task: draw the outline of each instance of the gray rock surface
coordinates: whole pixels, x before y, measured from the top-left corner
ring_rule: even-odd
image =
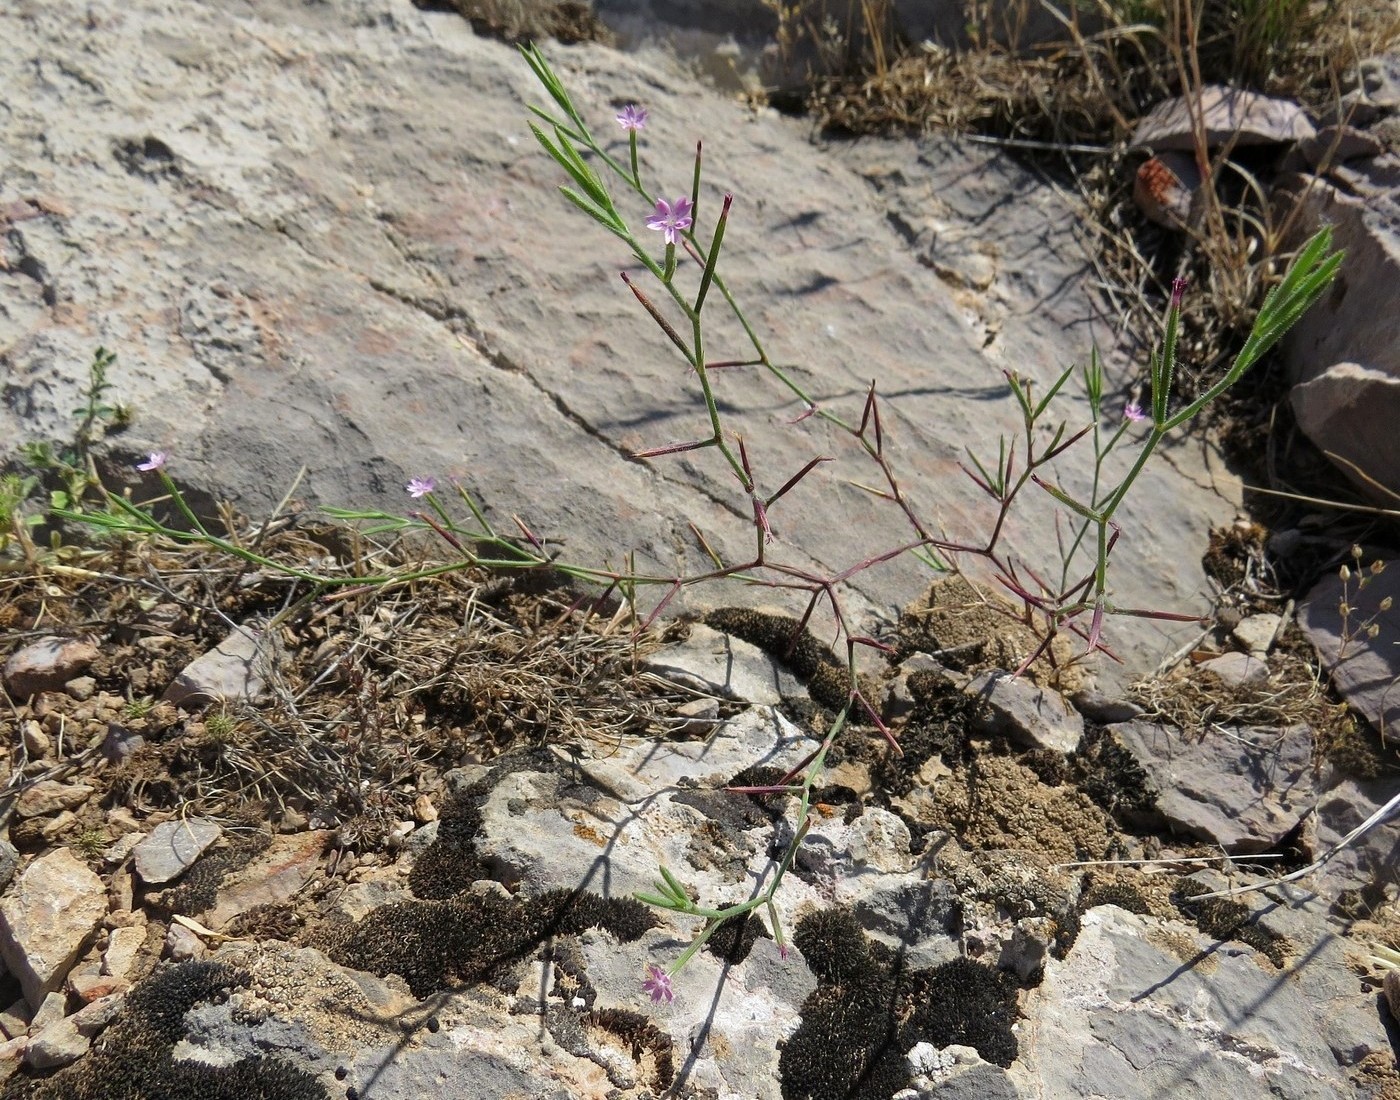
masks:
[[[235,703],[246,701],[260,702],[266,695],[266,669],[263,664],[270,658],[272,641],[252,628],[241,626],[233,631],[219,644],[190,663],[169,685],[163,694],[162,700],[189,709],[200,709],[214,702]]]
[[[1234,942],[1224,945],[1109,905],[1086,912],[1078,940],[1066,959],[1048,964],[1044,982],[1028,995],[1021,1056],[1010,1071],[1024,1095],[1040,1097],[1095,1097],[1101,1100],[1132,1100],[1157,1094],[1196,1098],[1228,1096],[1241,1100],[1287,1097],[1341,1099],[1355,1094],[1317,1028],[1315,1017],[1301,994],[1301,979],[1291,979],[1254,951]]]
[[[626,255],[583,224],[557,192],[559,170],[532,143],[523,106],[540,98],[518,56],[450,14],[418,11],[406,0],[340,0],[316,6],[261,0],[240,6],[73,0],[5,12],[0,67],[9,95],[6,269],[0,272],[0,347],[10,396],[0,407],[0,440],[61,435],[96,344],[118,350],[117,396],[136,407],[136,425],[111,443],[111,460],[124,469],[153,448],[172,452],[168,472],[203,501],[226,496],[255,517],[277,502],[305,463],[304,498],[346,506],[412,507],[402,488],[411,475],[458,476],[501,517],[515,511],[581,561],[598,562],[636,545],[644,569],[705,568],[690,522],[730,561],[752,550],[746,503],[711,454],[639,464],[630,452],[696,434],[703,422],[675,356],[616,279]],[[643,99],[653,112],[642,146],[648,178],[664,192],[687,185],[695,139],[703,136],[711,184],[700,202],[703,222],[723,187],[737,196],[724,248],[735,286],[774,353],[821,402],[855,420],[872,377],[886,396],[884,429],[915,505],[957,534],[979,535],[992,519],[958,465],[969,442],[995,453],[995,435],[1016,422],[1001,368],[1032,372],[1040,385],[1101,342],[1115,387],[1134,377],[1098,328],[1072,212],[1055,192],[994,152],[941,139],[813,145],[804,124],[749,109],[701,88],[674,63],[586,46],[549,51],[603,133],[619,103]],[[755,375],[729,371],[719,383],[730,426],[747,437],[764,486],[776,487],[817,453],[837,457],[773,510],[778,549],[792,564],[838,571],[905,539],[901,520],[851,484],[877,474],[819,420],[786,426],[799,409],[783,389]],[[1237,491],[1185,443],[1153,467],[1125,510],[1115,594],[1126,605],[1204,610],[1199,556],[1207,525],[1229,517]],[[890,613],[929,579],[917,562],[901,559],[855,578],[853,611]],[[1102,674],[1125,680],[1151,666],[1181,632],[1149,619],[1109,624],[1128,666]],[[1053,528],[1033,513],[1011,535],[1032,561],[1054,553]],[[742,353],[733,327],[719,324],[709,343],[718,355]],[[1088,459],[1057,471],[1063,485],[1085,487]]]
[[[70,784],[48,778],[27,786],[22,790],[14,805],[15,816],[20,819],[50,815],[79,807],[90,797],[95,788],[86,784]]]
[[[1078,746],[1084,730],[1083,718],[1058,692],[1040,687],[1023,678],[1014,678],[1005,671],[990,671],[975,678],[964,690],[978,698],[987,709],[977,720],[978,728],[1003,735],[1026,748],[1043,748],[1066,754],[1073,752]]]
[[[731,700],[741,700],[761,705],[776,705],[786,698],[806,698],[807,690],[800,680],[757,646],[702,624],[691,626],[688,638],[648,656],[645,661],[646,668],[684,687]]]
[[[1315,137],[1315,129],[1300,106],[1296,102],[1220,86],[1205,86],[1195,107],[1203,121],[1208,147],[1215,150],[1229,142],[1237,147],[1266,144],[1289,144]],[[1193,112],[1183,97],[1162,102],[1142,118],[1133,134],[1132,145],[1155,150],[1193,150],[1195,146]]]
[[[1282,344],[1285,362],[1293,380],[1292,402],[1300,427],[1320,449],[1337,457],[1336,464],[1362,494],[1383,507],[1392,507],[1400,487],[1400,457],[1392,428],[1400,405],[1400,308],[1396,308],[1395,288],[1400,285],[1400,239],[1395,228],[1400,217],[1400,158],[1390,155],[1336,169],[1331,183],[1308,176],[1286,184],[1285,189],[1300,196],[1299,235],[1310,233],[1323,224],[1334,227],[1334,244],[1348,252],[1338,284],[1300,322]]]
[[[194,864],[202,853],[222,835],[222,826],[212,819],[194,817],[164,822],[156,826],[133,850],[135,868],[142,881],[148,885],[158,885],[168,882],[182,874]]]
[[[1313,806],[1315,789],[1312,778],[1313,736],[1306,724],[1282,730],[1209,728],[1200,735],[1188,737],[1175,727],[1146,721],[1132,721],[1111,727],[1115,737],[1133,754],[1157,790],[1157,809],[1173,829],[1211,842],[1232,853],[1258,852],[1271,847],[1284,837]]]

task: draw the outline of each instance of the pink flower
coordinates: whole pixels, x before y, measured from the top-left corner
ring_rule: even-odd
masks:
[[[650,996],[653,1003],[661,1003],[670,1004],[674,998],[674,993],[669,976],[659,967],[654,964],[648,964],[646,968],[646,978],[643,983],[643,988]]]
[[[1124,408],[1124,417],[1128,420],[1134,422],[1139,422],[1147,419],[1147,415],[1137,402],[1131,402]]]
[[[623,130],[633,132],[642,130],[647,123],[648,113],[647,109],[635,104],[630,104],[614,117]]]
[[[408,482],[405,488],[409,495],[414,498],[420,498],[434,491],[436,484],[434,477],[415,477]]]
[[[1180,309],[1189,281],[1186,277],[1178,277],[1173,279],[1171,286],[1171,297],[1170,304],[1172,309]]]
[[[168,452],[160,451],[150,452],[146,462],[136,464],[136,469],[145,472],[150,472],[162,469],[165,465],[169,456]]]
[[[648,228],[663,232],[667,245],[675,245],[679,243],[680,233],[692,225],[692,202],[687,197],[680,197],[672,204],[663,199],[656,201],[656,213],[648,217],[646,223]]]

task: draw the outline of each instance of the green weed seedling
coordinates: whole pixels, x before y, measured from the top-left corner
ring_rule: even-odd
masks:
[[[108,403],[107,394],[115,387],[108,375],[118,356],[103,347],[97,347],[88,369],[88,378],[81,395],[83,401],[71,411],[75,424],[71,442],[59,445],[47,440],[30,441],[18,448],[23,470],[0,476],[0,556],[17,544],[29,560],[37,552],[32,535],[58,517],[77,518],[94,505],[109,498],[93,462],[93,448],[109,430],[124,427],[132,418],[128,406]],[[51,526],[49,551],[56,554],[62,546],[60,532]],[[47,485],[46,499],[39,499]]]

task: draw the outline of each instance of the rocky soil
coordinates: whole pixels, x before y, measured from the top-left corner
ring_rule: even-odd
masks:
[[[1138,1097],[1152,1094],[1322,1097],[1395,1096],[1399,1083],[1375,950],[1399,944],[1392,834],[1380,829],[1292,886],[1266,883],[1305,865],[1400,782],[1389,766],[1358,779],[1356,761],[1378,752],[1321,697],[1297,704],[1287,730],[1239,721],[1286,690],[1290,658],[1278,647],[1252,658],[1267,675],[1253,691],[1196,667],[1171,694],[1118,703],[1084,689],[1074,697],[986,668],[1027,641],[959,584],[938,588],[910,612],[873,690],[904,751],[897,757],[872,727],[849,731],[814,794],[814,822],[778,899],[789,942],[780,949],[766,918],[720,932],[658,998],[647,995],[648,968],[670,966],[699,925],[633,901],[668,865],[706,906],[740,902],[773,875],[794,820],[795,799],[727,791],[772,782],[808,754],[830,717],[821,660],[785,662],[795,621],[739,608],[635,642],[604,607],[584,623],[570,593],[536,577],[450,576],[412,591],[370,590],[264,629],[289,584],[275,575],[230,571],[196,552],[124,552],[134,577],[119,584],[108,566],[5,581],[12,641],[4,672],[14,735],[5,761],[5,891],[0,906],[6,1098],[539,1096],[544,1097]],[[269,549],[288,563],[324,547],[288,530]],[[1266,888],[1237,898],[1192,900],[1197,894],[1255,883]],[[1217,716],[1185,721],[1203,697]]]
[[[990,595],[930,578],[908,558],[857,578],[850,610],[890,650],[861,671],[901,753],[865,725],[843,733],[814,797],[814,820],[778,897],[785,944],[766,915],[720,932],[660,994],[651,968],[673,963],[699,925],[637,903],[666,864],[705,906],[736,903],[771,881],[795,823],[795,799],[730,790],[771,783],[810,753],[842,700],[822,634],[802,636],[779,591],[733,587],[675,604],[676,618],[636,638],[625,609],[540,570],[506,576],[478,570],[315,598],[297,579],[198,548],[117,540],[0,561],[0,1095],[9,1100],[501,1097],[734,1100],[758,1098],[1400,1097],[1396,1053],[1400,912],[1393,822],[1335,848],[1400,794],[1394,743],[1379,735],[1395,712],[1390,570],[1343,582],[1331,568],[1296,612],[1267,561],[1340,559],[1337,539],[1309,517],[1272,535],[1237,515],[1241,484],[1196,437],[1150,469],[1117,551],[1122,602],[1216,615],[1206,631],[1137,618],[1112,625],[1121,663],[1087,678],[1009,675],[1033,646]],[[632,451],[689,433],[695,404],[615,277],[622,259],[580,230],[523,121],[537,93],[516,53],[453,15],[396,0],[19,3],[1,10],[0,458],[25,441],[66,439],[95,345],[117,349],[116,390],[135,418],[96,452],[103,479],[144,499],[160,490],[132,467],[154,448],[207,517],[220,500],[265,517],[295,483],[294,498],[264,530],[225,512],[231,537],[294,569],[358,576],[433,559],[442,545],[386,544],[313,518],[317,502],[404,511],[408,477],[459,477],[504,521],[518,513],[571,559],[596,563],[636,546],[640,562],[668,572],[706,563],[693,526],[725,554],[752,534],[723,469],[631,460]],[[855,406],[875,377],[911,496],[955,531],[984,522],[958,461],[1013,421],[1003,367],[1047,380],[1100,344],[1116,403],[1133,398],[1141,366],[1104,320],[1065,196],[1003,154],[948,138],[821,141],[801,122],[733,101],[661,52],[548,47],[591,118],[641,100],[653,111],[643,154],[668,187],[683,187],[697,136],[715,187],[737,195],[726,254],[756,322],[821,400]],[[1385,455],[1386,425],[1351,431],[1347,409],[1385,409],[1384,311],[1358,292],[1387,283],[1394,73],[1379,63],[1359,80],[1345,127],[1266,101],[1249,125],[1367,265],[1292,343],[1299,423],[1345,459]],[[835,572],[902,536],[858,488],[870,470],[842,459],[774,521],[781,548],[796,565]],[[784,475],[838,442],[762,381],[725,388],[726,412]],[[1171,107],[1141,133],[1163,227],[1172,225]],[[1025,523],[1011,537],[1028,559],[1054,551],[1054,529]],[[1378,632],[1365,649],[1348,636],[1362,620]]]

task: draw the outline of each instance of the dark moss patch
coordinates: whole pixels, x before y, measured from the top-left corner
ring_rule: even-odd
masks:
[[[482,826],[480,811],[475,798],[459,797],[451,801],[440,816],[436,840],[416,858],[410,871],[408,882],[410,889],[416,897],[427,900],[446,900],[464,891],[476,880],[487,877],[485,869],[477,857],[475,843]]]
[[[849,696],[850,682],[848,670],[825,645],[820,643],[792,617],[765,613],[743,608],[725,608],[711,612],[703,619],[706,625],[751,643],[785,664],[806,685],[813,700],[833,711],[838,711],[844,707]]]
[[[717,958],[732,965],[737,965],[746,959],[759,938],[769,938],[769,934],[758,919],[751,912],[742,918],[726,921],[706,942],[705,949]]]
[[[184,1017],[195,1005],[224,997],[229,990],[248,985],[248,974],[214,962],[189,962],[161,967],[129,994],[120,1016],[82,1061],[40,1082],[19,1074],[8,1082],[2,1094],[5,1100],[329,1100],[327,1092],[313,1076],[275,1057],[246,1058],[224,1067],[171,1058],[174,1045],[185,1037]]]
[[[410,901],[379,907],[326,949],[337,963],[383,976],[392,973],[403,976],[415,996],[421,999],[455,982],[472,983],[491,980],[503,970],[536,950],[545,940],[597,927],[607,930],[622,942],[630,942],[658,923],[655,916],[642,904],[630,899],[604,899],[592,894],[559,890],[529,901],[499,893],[463,894],[446,901]]]
[[[1122,825],[1140,827],[1153,825],[1157,816],[1157,793],[1149,777],[1133,755],[1116,740],[1106,726],[1087,724],[1078,749],[1067,758],[1068,777],[1085,795]]]
[[[1203,934],[1221,941],[1233,940],[1247,944],[1268,958],[1277,967],[1284,967],[1289,953],[1287,940],[1259,926],[1246,906],[1227,898],[1211,898],[1197,901],[1186,895],[1178,900],[1178,907],[1186,918],[1193,921]]]
[[[910,675],[908,685],[915,704],[898,738],[902,756],[885,751],[872,767],[872,778],[883,791],[895,796],[907,795],[914,786],[918,772],[929,759],[938,755],[951,764],[966,758],[972,717],[977,701],[952,685],[942,676],[930,670]]]
[[[930,969],[906,971],[894,953],[868,940],[848,912],[830,910],[806,916],[794,930],[794,940],[818,978],[819,986],[803,1005],[802,1023],[783,1049],[779,1062],[783,1100],[883,1100],[909,1083],[905,1053],[919,1041],[942,1047],[953,1043],[973,1046],[986,1061],[1005,1067],[1015,1059],[1018,1045],[1010,1027],[1016,1019],[1017,984],[1011,974],[962,958]]]
[[[1082,912],[1098,906],[1113,905],[1132,913],[1143,915],[1151,912],[1151,907],[1139,889],[1132,884],[1119,880],[1098,881],[1091,879],[1083,892],[1079,908]]]
[[[588,1018],[589,1023],[616,1036],[628,1045],[633,1061],[643,1065],[644,1056],[649,1054],[653,1062],[652,1071],[660,1090],[667,1090],[674,1080],[674,1067],[671,1039],[643,1015],[623,1009],[606,1009],[591,1013]]]
[[[235,917],[228,927],[228,934],[235,937],[255,939],[271,939],[290,942],[302,928],[303,922],[293,906],[283,903],[258,905]]]

